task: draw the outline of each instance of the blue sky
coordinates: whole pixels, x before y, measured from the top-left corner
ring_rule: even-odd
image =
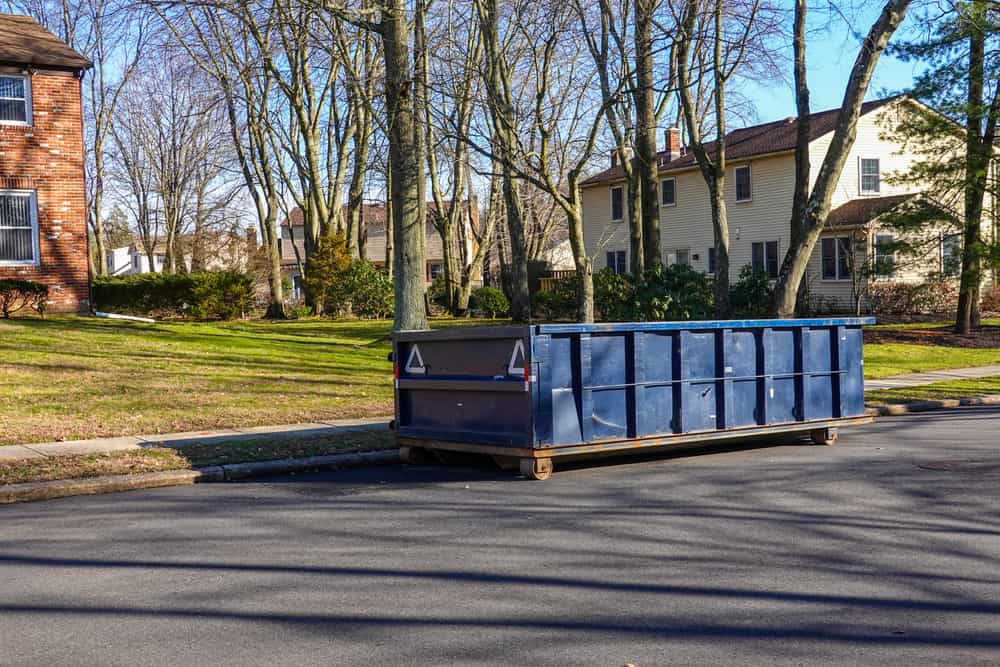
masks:
[[[840,106],[849,74],[858,52],[861,38],[851,33],[843,21],[836,21],[826,30],[816,30],[810,34],[807,46],[811,107],[815,112]],[[754,86],[745,91],[757,106],[759,122],[767,122],[795,115],[795,102],[791,79],[791,65],[789,61],[789,82],[765,86]],[[882,54],[866,99],[874,99],[903,91],[909,87],[915,74],[920,68],[919,63],[905,63],[887,54]],[[866,31],[877,16],[880,7],[876,6],[860,12],[855,22],[855,30]],[[906,22],[893,38],[907,37]]]

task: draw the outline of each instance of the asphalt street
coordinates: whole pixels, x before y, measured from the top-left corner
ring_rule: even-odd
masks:
[[[884,419],[843,432],[838,446],[826,447],[784,442],[558,468],[549,482],[530,482],[482,465],[389,467],[68,499],[0,508],[0,665],[64,665],[397,665],[940,664],[1000,664],[1000,409],[988,407]]]

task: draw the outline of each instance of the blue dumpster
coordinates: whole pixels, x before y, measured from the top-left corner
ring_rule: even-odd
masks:
[[[530,478],[545,479],[551,474],[553,458],[599,454],[621,450],[798,431],[809,433],[817,443],[833,444],[838,426],[865,423],[862,325],[875,323],[872,318],[829,318],[823,319],[543,325],[453,328],[433,331],[403,332],[394,335],[396,435],[404,460],[416,460],[429,450],[464,451],[491,455],[504,466],[517,467]]]

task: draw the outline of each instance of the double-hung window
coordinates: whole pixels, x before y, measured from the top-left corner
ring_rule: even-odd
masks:
[[[33,192],[24,191],[0,190],[0,265],[38,264],[38,231],[35,196]]]
[[[617,222],[624,220],[624,190],[622,186],[611,187],[610,193],[611,197],[611,220]]]
[[[676,182],[675,178],[668,178],[661,181],[661,205],[664,206],[671,207],[676,205]]]
[[[875,272],[878,277],[892,277],[895,272],[895,241],[893,236],[888,234],[878,234],[875,240],[874,258]]]
[[[852,241],[848,235],[841,237],[826,237],[821,240],[821,275],[823,280],[846,280],[851,278],[851,263]]]
[[[627,256],[626,251],[622,250],[616,251],[608,251],[606,254],[606,265],[612,272],[619,275],[623,275],[627,273]]]
[[[941,240],[941,274],[952,277],[959,275],[961,267],[962,253],[962,241],[960,235],[956,234],[943,236]]]
[[[13,75],[0,75],[0,124],[31,125],[30,79],[25,76]]]
[[[752,186],[751,169],[750,165],[735,167],[734,173],[735,177],[736,199],[737,202],[752,201]]]
[[[861,194],[878,194],[880,191],[880,168],[879,159],[860,158],[860,190]]]
[[[765,242],[756,242],[752,243],[752,267],[754,271],[766,271],[768,278],[772,280],[777,279],[779,270],[778,249],[778,241],[767,241]]]

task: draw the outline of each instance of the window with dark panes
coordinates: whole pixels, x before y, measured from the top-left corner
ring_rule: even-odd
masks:
[[[823,279],[833,280],[837,278],[837,243],[835,238],[829,237],[821,239],[821,274]]]
[[[26,77],[18,76],[0,76],[0,123],[28,123],[30,117],[29,110],[29,81]]]
[[[751,262],[753,271],[761,271],[765,270],[765,250],[763,242],[754,242],[752,245],[752,262]]]
[[[878,159],[866,159],[864,158],[860,160],[860,180],[862,193],[876,193],[880,192],[880,168]]]
[[[29,192],[11,191],[0,191],[0,264],[16,264],[33,263],[37,262],[36,251],[36,218],[33,194]]]
[[[748,201],[752,199],[752,190],[751,169],[749,165],[736,167],[735,172],[736,196],[736,201]]]
[[[624,192],[621,186],[611,188],[611,217],[613,221],[620,221],[624,219]]]
[[[709,247],[707,255],[707,270],[709,274],[714,274],[716,269],[716,249],[713,247]]]
[[[622,275],[627,273],[627,256],[626,251],[622,250],[616,251],[608,251],[606,254],[606,265],[614,274]]]
[[[768,241],[766,244],[766,267],[769,278],[776,279],[778,276],[779,265],[778,260],[778,241]]]
[[[669,178],[661,181],[661,204],[665,206],[674,206],[676,203],[676,183],[674,178]]]

